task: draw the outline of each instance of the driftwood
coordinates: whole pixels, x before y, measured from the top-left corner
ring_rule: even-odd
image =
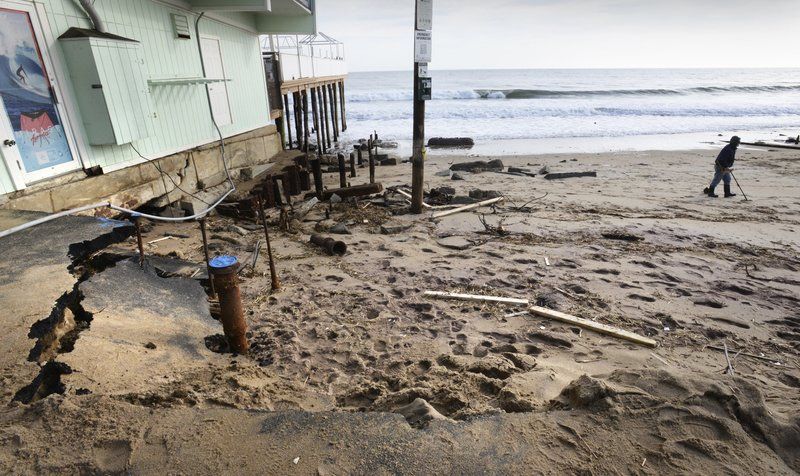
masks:
[[[657,345],[656,341],[639,335],[632,332],[620,329],[553,310],[537,306],[529,306],[528,311],[536,315],[552,319],[604,334],[633,342],[642,345],[653,347]],[[433,291],[425,291],[423,294],[428,297],[440,299],[450,299],[472,301],[490,302],[521,305],[528,305],[530,300],[517,298],[508,298],[493,296],[478,295]]]
[[[461,207],[450,210],[438,212],[433,214],[431,217],[435,219],[466,211],[497,203],[502,201],[506,198],[502,197],[498,197],[492,199],[479,202]]]
[[[571,178],[588,177],[597,177],[597,173],[593,171],[591,172],[576,172],[554,173],[549,173],[543,177],[548,180],[561,179]]]
[[[525,305],[529,304],[528,299],[508,298],[492,296],[476,295],[434,291],[425,291],[424,296],[440,299],[452,299],[456,300],[479,301],[503,303],[510,304]]]
[[[334,194],[342,198],[359,197],[379,193],[383,191],[383,185],[379,182],[371,183],[353,186],[345,188],[333,189],[325,190],[322,195],[322,201],[329,200]]]
[[[657,344],[655,340],[644,337],[629,331],[616,328],[605,324],[599,323],[542,307],[532,306],[529,309],[532,313],[540,316],[549,318],[597,332],[626,340],[639,344],[651,347],[655,347]]]

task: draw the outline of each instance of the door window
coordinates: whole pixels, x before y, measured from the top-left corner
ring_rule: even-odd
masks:
[[[25,12],[0,8],[0,92],[5,108],[5,113],[12,128],[15,141],[20,154],[25,172],[29,173],[70,162],[73,158],[68,145],[64,128],[56,107],[43,59],[38,46],[29,14]]]

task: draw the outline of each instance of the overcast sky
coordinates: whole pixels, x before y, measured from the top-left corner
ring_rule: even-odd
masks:
[[[432,69],[530,68],[708,67],[800,67],[800,0],[434,0]],[[349,71],[411,70],[412,62],[414,0],[317,0],[319,30],[345,42]]]

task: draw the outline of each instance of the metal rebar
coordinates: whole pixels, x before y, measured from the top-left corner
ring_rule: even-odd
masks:
[[[280,289],[280,282],[276,270],[271,247],[271,243],[265,214],[263,205],[260,199],[256,198],[257,206],[260,214],[265,236],[271,279],[271,286],[273,291],[276,291]]]
[[[142,269],[144,266],[145,256],[142,236],[141,231],[141,219],[135,216],[134,223],[137,237],[137,241],[139,256],[139,264]]]

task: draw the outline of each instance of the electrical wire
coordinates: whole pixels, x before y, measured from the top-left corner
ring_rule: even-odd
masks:
[[[164,176],[169,179],[176,188],[185,194],[190,196],[200,201],[206,205],[211,205],[211,203],[186,190],[179,186],[177,182],[168,174],[166,174],[160,166],[153,159],[149,159],[143,156],[136,148],[131,142],[129,144],[139,157],[147,162],[152,164],[159,172],[161,175],[163,180]],[[165,185],[165,193],[166,191],[166,183]]]
[[[4,237],[31,227],[73,214],[100,208],[107,207],[119,212],[129,214],[133,217],[141,217],[150,219],[155,221],[176,222],[190,221],[204,217],[226,199],[236,188],[229,170],[225,157],[224,139],[220,129],[214,117],[210,93],[206,87],[206,95],[212,122],[219,136],[222,164],[231,188],[205,210],[188,217],[164,217],[143,213],[114,205],[109,202],[102,202],[75,208],[52,214],[37,219],[0,232],[0,238]],[[195,22],[195,29],[202,72],[205,78],[205,66],[202,56],[202,47],[199,34],[199,22],[206,12],[201,12]]]

